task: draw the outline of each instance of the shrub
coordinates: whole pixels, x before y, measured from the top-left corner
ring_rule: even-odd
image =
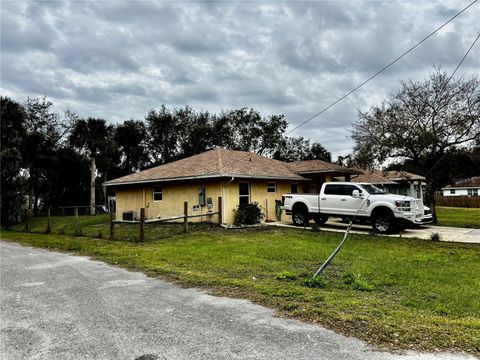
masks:
[[[276,279],[283,280],[295,280],[297,279],[297,275],[288,271],[282,271],[276,275]]]
[[[440,241],[440,237],[439,233],[433,232],[435,233],[432,233],[430,237],[431,241]]]
[[[298,305],[294,303],[287,303],[281,307],[283,308],[282,309],[286,311],[292,311],[297,309],[298,307]]]
[[[258,224],[263,217],[263,216],[257,202],[241,205],[238,208],[235,213],[235,217],[234,221],[235,225],[249,225]]]
[[[437,305],[434,310],[437,315],[442,316],[447,316],[449,313],[448,309],[445,306],[441,305]]]
[[[326,282],[321,277],[317,276],[315,277],[309,277],[304,279],[304,284],[306,287],[313,288],[325,288],[326,286]]]
[[[360,291],[367,291],[369,292],[374,290],[374,286],[367,281],[358,274],[352,273],[347,273],[349,274],[345,275],[344,280],[345,284],[349,285],[354,289]]]

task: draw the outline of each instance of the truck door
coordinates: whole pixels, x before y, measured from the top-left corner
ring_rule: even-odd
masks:
[[[327,214],[339,214],[341,198],[343,197],[342,185],[331,183],[333,184],[326,184],[323,193],[320,193],[320,212]]]
[[[353,190],[357,190],[361,193],[365,194],[360,188],[355,185],[343,185],[341,201],[340,208],[341,206],[341,213],[345,215],[361,215],[363,211],[358,211],[366,199],[363,198],[354,198],[352,195]]]

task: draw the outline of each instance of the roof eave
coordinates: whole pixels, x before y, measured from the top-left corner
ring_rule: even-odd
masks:
[[[299,174],[316,174],[333,173],[337,173],[355,175],[360,175],[364,173],[359,171],[353,170],[333,169],[328,169],[326,170],[317,170],[299,171],[295,171]]]
[[[310,180],[300,176],[285,177],[283,176],[271,176],[257,175],[235,174],[230,174],[218,174],[206,175],[183,177],[164,178],[154,179],[138,180],[117,182],[111,181],[104,183],[104,186],[119,186],[126,185],[143,184],[163,182],[190,180],[204,179],[219,178],[227,177],[242,178],[274,180],[304,181],[308,181]]]
[[[391,178],[392,181],[426,181],[426,179],[421,177],[413,177],[409,178]]]

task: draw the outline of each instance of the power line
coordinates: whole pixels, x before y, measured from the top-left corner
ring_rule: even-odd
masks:
[[[357,210],[354,216],[351,220],[345,232],[343,239],[338,246],[325,262],[323,263],[313,276],[314,278],[322,273],[338,253],[345,243],[349,234],[354,221],[357,217],[361,208],[362,208],[367,201],[370,196],[370,194]],[[460,67],[480,37],[480,32],[476,38],[471,45],[458,64],[455,69],[445,83],[445,88],[453,77],[456,72]],[[444,153],[433,165],[425,174],[425,177],[432,172],[437,165],[443,160],[447,153]],[[406,199],[408,195],[405,195],[402,201]],[[402,232],[400,231],[400,237]]]
[[[450,76],[445,83],[445,87],[446,87],[462,64],[476,43],[480,37],[480,33],[479,33],[467,51],[461,59],[460,61]],[[440,159],[425,173],[425,177],[440,163],[447,154],[448,153],[444,153]]]
[[[458,65],[456,67],[447,81],[447,84],[452,79],[456,72],[462,64],[465,59],[468,55],[480,37],[480,33],[479,33],[476,38],[473,42],[470,47],[462,58]]]
[[[398,61],[414,50],[424,42],[431,37],[465,11],[476,3],[479,0],[475,0],[460,11],[443,24],[405,52],[393,60],[371,76],[367,79],[345,94],[317,113],[313,115],[286,133],[288,135],[323,113],[338,103],[357,90],[377,76],[382,73]],[[455,70],[456,71],[460,65],[460,64]],[[465,58],[468,53],[465,55]]]
[[[296,127],[285,134],[288,135],[292,132],[326,111],[358,89],[378,75],[384,71],[396,62],[405,56],[432,36],[448,24],[478,1],[479,0],[475,0],[460,11],[431,33],[424,38],[419,42],[401,55],[378,71],[373,75],[369,78],[347,93],[316,114],[312,116]],[[480,34],[479,34],[468,50],[463,57],[451,75],[447,82],[448,83],[459,68],[479,38]],[[240,158],[225,164],[223,165],[229,165],[233,163],[243,160]],[[245,159],[251,155],[247,152]]]

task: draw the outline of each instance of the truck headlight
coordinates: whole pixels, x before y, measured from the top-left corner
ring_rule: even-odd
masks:
[[[411,209],[410,205],[411,205],[410,201],[395,201],[395,206],[401,211],[411,211]]]

